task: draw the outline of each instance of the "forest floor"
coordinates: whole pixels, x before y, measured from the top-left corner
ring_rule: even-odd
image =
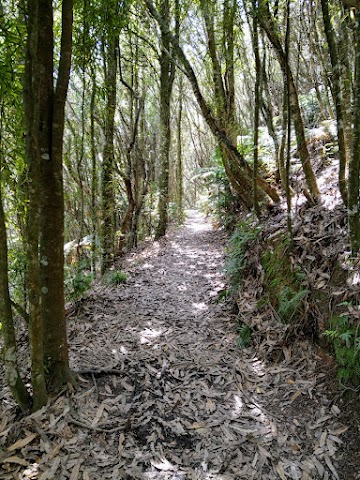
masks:
[[[86,298],[76,304],[69,316],[69,338],[71,366],[79,375],[77,385],[51,401],[49,406],[29,417],[19,419],[5,387],[1,388],[0,421],[0,479],[68,479],[72,480],[139,479],[179,480],[354,479],[360,478],[355,459],[350,459],[343,442],[357,442],[357,437],[347,437],[352,420],[343,410],[341,396],[332,389],[335,363],[306,340],[283,348],[282,356],[275,359],[267,354],[274,344],[271,330],[265,335],[267,341],[242,349],[237,344],[237,318],[227,300],[219,301],[225,289],[223,270],[225,238],[221,231],[213,229],[211,223],[194,211],[190,211],[184,227],[171,229],[167,237],[130,255],[123,266],[127,274],[126,283],[113,287],[96,286]]]

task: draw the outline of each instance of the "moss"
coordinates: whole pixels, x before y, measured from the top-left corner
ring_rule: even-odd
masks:
[[[307,296],[309,291],[305,289],[301,282],[304,280],[304,275],[299,267],[294,268],[289,260],[289,240],[285,235],[276,240],[275,244],[271,245],[263,255],[261,261],[264,272],[264,287],[269,301],[284,322],[289,322],[299,316],[303,310],[303,301]]]

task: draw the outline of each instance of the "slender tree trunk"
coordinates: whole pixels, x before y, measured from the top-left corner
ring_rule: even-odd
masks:
[[[339,187],[342,199],[345,205],[347,204],[347,185],[346,181],[347,151],[345,133],[345,122],[343,105],[341,96],[340,63],[338,52],[338,48],[336,43],[335,36],[331,23],[328,5],[328,0],[321,0],[322,11],[326,36],[328,44],[333,73],[333,90],[335,107],[337,122],[337,126],[339,150]]]
[[[4,344],[2,353],[6,380],[12,394],[15,400],[23,413],[28,413],[31,407],[31,398],[20,376],[18,365],[17,349],[9,290],[8,279],[8,260],[7,237],[5,223],[5,216],[3,207],[1,177],[0,178],[0,317],[2,325],[2,335]],[[2,164],[0,157],[0,173]]]
[[[184,220],[183,189],[183,169],[182,146],[182,129],[183,97],[183,80],[180,76],[178,104],[177,129],[177,157],[176,180],[176,186],[177,194],[176,194],[178,210],[178,219],[180,223]]]
[[[259,45],[258,24],[256,10],[257,12],[257,1],[253,0],[253,44],[255,60],[256,79],[255,82],[255,98],[254,121],[254,143],[253,166],[253,193],[254,209],[257,217],[260,218],[261,214],[259,203],[256,179],[258,175],[259,155],[259,124],[260,108],[261,86],[261,76],[262,70],[259,49]]]
[[[356,32],[355,61],[355,81],[354,85],[355,89],[354,110],[353,146],[352,156],[349,166],[348,201],[348,216],[350,240],[352,253],[355,257],[357,255],[360,249],[360,217],[359,208],[360,204],[359,199],[359,190],[360,184],[359,180],[360,172],[360,12],[356,12]]]
[[[28,168],[29,201],[27,223],[27,253],[28,263],[27,286],[29,302],[29,333],[31,368],[31,375],[33,394],[33,409],[36,410],[47,404],[47,395],[45,379],[44,358],[44,332],[40,301],[41,293],[40,270],[40,257],[39,250],[42,195],[41,155],[39,133],[43,112],[40,106],[43,96],[43,85],[40,73],[44,68],[42,58],[38,55],[39,43],[39,23],[40,5],[39,0],[29,0],[28,7],[28,32],[26,54],[24,94],[25,114],[27,131],[26,140],[26,148]]]
[[[107,101],[105,125],[105,142],[103,154],[102,181],[102,212],[101,257],[102,255],[101,270],[102,274],[109,269],[113,261],[115,236],[115,208],[114,185],[114,139],[115,121],[116,99],[116,83],[117,61],[117,43],[111,31],[108,36],[110,36],[105,55],[106,57],[106,89]]]
[[[290,239],[290,247],[293,248],[292,216],[291,207],[291,197],[290,176],[291,156],[290,152],[291,144],[291,102],[289,93],[290,67],[289,61],[290,39],[290,0],[286,0],[286,11],[287,9],[286,22],[285,47],[284,51],[286,59],[286,68],[284,80],[284,113],[287,109],[286,117],[287,121],[287,126],[284,122],[284,128],[287,128],[287,133],[286,138],[287,138],[286,161],[286,183],[285,187],[286,191],[287,211],[287,228]]]
[[[96,275],[97,248],[98,230],[98,204],[97,200],[98,194],[98,173],[96,157],[97,157],[96,150],[95,127],[95,104],[97,87],[96,84],[96,75],[94,67],[92,65],[91,70],[92,87],[90,105],[90,138],[91,160],[91,218],[92,232],[91,255],[91,264],[92,272]]]
[[[171,46],[168,29],[170,24],[170,4],[169,0],[162,0],[160,6],[160,13],[162,20],[166,26],[166,30],[160,24],[161,34],[161,47],[162,49],[160,59],[160,160],[161,170],[159,184],[159,199],[158,210],[159,218],[155,234],[155,238],[157,239],[165,235],[167,227],[168,221],[169,189],[169,168],[170,170],[169,158],[171,138],[170,117],[170,106],[173,84],[175,76],[175,65],[169,54]],[[176,34],[178,38],[178,19],[177,22],[177,30]],[[177,17],[180,12],[176,12]]]

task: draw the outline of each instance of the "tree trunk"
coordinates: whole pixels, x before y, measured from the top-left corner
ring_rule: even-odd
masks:
[[[97,87],[96,84],[96,75],[95,70],[92,65],[91,75],[92,83],[92,87],[90,105],[90,137],[91,159],[91,223],[92,227],[91,260],[91,268],[94,275],[96,276],[97,250],[98,226],[98,203],[97,199],[98,195],[97,158],[95,132],[95,104]]]
[[[183,170],[182,147],[182,130],[183,96],[183,79],[184,78],[180,77],[178,104],[177,129],[177,156],[176,179],[176,193],[178,212],[178,220],[180,223],[184,221],[183,188]]]
[[[113,261],[115,236],[115,207],[114,184],[114,139],[115,121],[116,99],[116,83],[117,61],[117,42],[112,32],[109,32],[109,37],[105,55],[106,71],[105,79],[107,100],[105,126],[105,142],[103,154],[102,181],[102,213],[101,254],[102,259],[101,264],[101,273],[104,274],[110,267]]]
[[[345,205],[347,204],[347,185],[346,181],[347,153],[345,133],[345,123],[343,101],[342,103],[341,92],[340,70],[341,68],[338,53],[338,48],[336,43],[335,36],[331,23],[328,5],[328,0],[321,0],[322,10],[325,30],[330,56],[333,73],[333,90],[335,107],[337,122],[337,127],[339,150],[339,188],[342,199]]]
[[[29,304],[29,333],[31,368],[31,375],[33,394],[33,409],[36,410],[47,404],[47,395],[45,379],[44,358],[44,329],[41,311],[40,253],[39,251],[41,212],[42,208],[42,193],[41,156],[39,132],[42,127],[40,120],[44,121],[44,113],[41,104],[48,94],[42,91],[44,87],[42,75],[44,68],[44,61],[39,54],[39,24],[40,6],[45,7],[37,0],[29,0],[28,9],[28,33],[26,53],[24,97],[26,125],[27,126],[26,145],[28,168],[29,201],[27,223],[27,254],[28,262],[27,285]]]
[[[51,96],[51,102],[49,106],[50,124],[50,131],[44,140],[43,149],[51,158],[47,159],[42,155],[44,182],[43,189],[44,203],[42,215],[41,260],[42,302],[42,315],[45,328],[44,345],[44,357],[48,380],[50,389],[56,390],[69,381],[71,377],[69,368],[64,299],[64,200],[62,167],[65,108],[70,73],[72,46],[72,24],[73,20],[72,9],[72,0],[63,0],[62,7],[62,24],[61,47],[58,74],[55,91]],[[50,58],[50,44],[48,44],[47,75],[51,80],[51,89],[53,92],[53,64]],[[47,28],[41,41],[45,45],[45,37],[53,36],[52,17],[51,12],[51,23],[46,22]],[[50,10],[51,0],[46,0]],[[43,15],[42,22],[45,26]],[[51,58],[53,53],[51,49]]]
[[[169,158],[171,138],[170,117],[170,106],[173,84],[175,76],[175,65],[169,54],[171,48],[171,44],[168,30],[170,23],[170,4],[169,0],[162,0],[160,6],[160,14],[163,22],[166,28],[163,28],[160,24],[161,34],[160,78],[160,164],[161,170],[159,184],[159,199],[158,210],[159,218],[155,233],[155,240],[165,235],[167,227],[168,221],[169,187]],[[177,28],[176,36],[179,33]],[[176,12],[177,17],[180,12]],[[178,27],[178,20],[176,20],[177,25]]]
[[[64,306],[64,256],[63,252],[64,236],[64,207],[62,169],[62,151],[64,124],[64,111],[70,72],[72,39],[72,0],[63,0],[62,13],[62,29],[59,64],[56,88],[54,92],[53,37],[53,17],[52,0],[30,0],[28,14],[28,32],[24,95],[25,111],[27,122],[27,146],[29,198],[27,232],[29,270],[27,282],[29,294],[29,330],[33,395],[33,407],[35,411],[47,403],[47,390],[45,380],[45,371],[50,389],[56,389],[70,379]]]
[[[18,367],[17,349],[9,291],[8,278],[8,260],[7,237],[5,223],[5,218],[2,199],[1,177],[0,179],[0,318],[2,323],[3,351],[3,359],[6,381],[15,400],[24,414],[29,413],[31,406],[31,398],[21,378]],[[0,161],[0,171],[2,166]]]
[[[354,86],[355,90],[354,109],[353,147],[352,155],[349,167],[348,200],[348,217],[351,248],[353,256],[357,255],[360,249],[360,225],[359,202],[359,189],[360,185],[359,181],[360,169],[360,13],[357,11],[356,18],[357,22],[356,27],[355,66],[355,79]]]
[[[262,71],[259,48],[258,24],[256,10],[257,12],[257,0],[253,0],[253,44],[255,60],[256,79],[255,84],[255,98],[254,121],[254,142],[253,165],[253,195],[254,209],[257,217],[260,218],[261,212],[259,204],[257,184],[256,183],[256,179],[258,175],[259,155],[259,122],[260,108],[261,86],[261,77]]]

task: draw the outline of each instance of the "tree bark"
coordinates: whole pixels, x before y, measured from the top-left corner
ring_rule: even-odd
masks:
[[[18,365],[17,349],[9,290],[8,279],[8,260],[7,237],[2,197],[1,178],[0,179],[0,317],[2,325],[2,335],[4,344],[2,352],[6,381],[15,400],[24,414],[29,413],[31,406],[31,398],[20,375]],[[1,160],[0,162],[0,172],[1,170]]]
[[[102,221],[101,244],[101,273],[104,274],[110,267],[113,261],[114,253],[115,231],[115,207],[114,184],[114,141],[115,121],[116,99],[116,83],[117,61],[117,43],[115,38],[113,32],[108,32],[108,43],[105,54],[106,73],[105,78],[105,87],[107,99],[105,126],[105,142],[103,154],[102,181]]]
[[[46,153],[42,153],[39,134],[44,115],[41,103],[48,93],[42,91],[44,87],[42,76],[44,69],[44,61],[39,54],[39,25],[40,5],[44,6],[37,0],[29,0],[28,7],[28,32],[26,54],[24,94],[25,114],[27,131],[26,140],[26,148],[28,167],[29,202],[27,220],[27,254],[28,262],[27,285],[29,304],[29,333],[31,368],[31,375],[33,394],[33,409],[36,410],[47,404],[47,393],[45,380],[44,357],[44,328],[41,310],[40,254],[39,250],[42,201],[42,194],[41,155]]]
[[[59,67],[55,91],[53,89],[53,50],[49,42],[47,46],[49,50],[46,57],[47,73],[49,80],[49,131],[44,141],[42,149],[50,158],[46,159],[43,152],[42,157],[44,182],[43,188],[44,206],[42,214],[41,259],[41,269],[42,293],[41,297],[43,322],[45,327],[44,346],[44,357],[47,374],[49,389],[56,390],[69,381],[71,377],[68,360],[68,351],[66,327],[64,296],[64,200],[62,167],[63,151],[63,139],[65,116],[65,109],[70,73],[72,46],[72,37],[73,9],[72,0],[63,0],[62,7],[62,28]],[[46,22],[47,28],[41,41],[46,45],[45,40],[53,35],[52,12],[50,21]],[[50,11],[52,0],[46,0]],[[41,19],[45,26],[44,17]]]
[[[171,44],[169,31],[170,19],[170,4],[169,0],[162,0],[160,4],[160,13],[162,21],[160,25],[161,33],[160,77],[160,161],[161,169],[159,185],[159,199],[158,210],[159,218],[155,233],[155,239],[158,239],[166,233],[168,221],[169,190],[169,158],[171,138],[170,117],[170,105],[173,86],[175,75],[175,66],[173,61],[169,55],[171,48]],[[178,22],[179,11],[176,11],[176,41],[178,44],[179,26],[179,20]]]
[[[356,27],[355,66],[355,80],[354,85],[355,91],[354,108],[353,147],[351,160],[349,166],[348,203],[348,217],[351,248],[353,256],[357,255],[360,249],[360,229],[359,198],[359,190],[360,184],[359,180],[360,170],[360,13],[357,11],[356,18],[357,22]]]
[[[348,163],[345,133],[345,119],[341,91],[340,68],[341,68],[335,36],[331,23],[328,5],[328,0],[321,0],[322,11],[325,30],[329,51],[333,73],[333,90],[335,107],[337,122],[337,127],[339,150],[339,188],[343,202],[346,206],[348,200],[347,195],[346,168]]]

